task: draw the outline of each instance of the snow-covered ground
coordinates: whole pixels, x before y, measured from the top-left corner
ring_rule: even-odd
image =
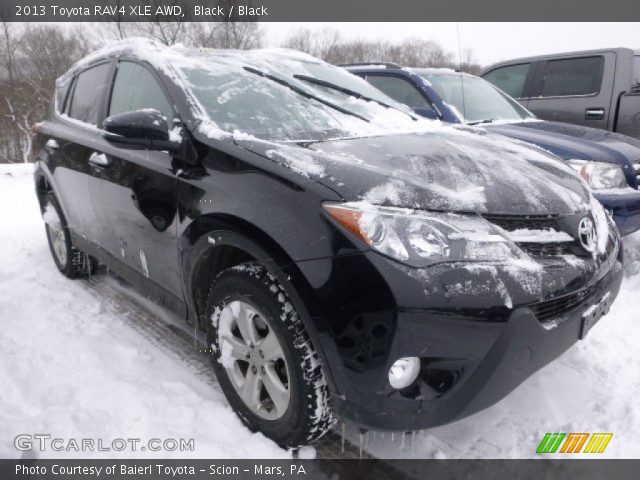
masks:
[[[0,458],[21,456],[13,445],[15,435],[44,433],[63,438],[92,438],[110,441],[116,438],[195,438],[195,452],[87,452],[83,456],[233,458],[286,458],[292,455],[261,435],[248,432],[231,411],[210,372],[200,363],[163,340],[163,330],[135,326],[128,318],[130,306],[117,304],[114,295],[101,296],[91,281],[70,281],[58,273],[50,256],[34,192],[30,165],[0,165],[0,404]],[[535,448],[545,432],[614,432],[614,437],[603,457],[640,457],[640,280],[640,235],[626,239],[627,275],[623,288],[608,317],[594,327],[585,341],[579,343],[552,364],[541,370],[500,403],[471,417],[446,426],[407,435],[373,432],[360,436],[354,428],[347,426],[347,435],[357,447],[361,440],[365,450],[379,457],[441,458],[466,457],[510,458],[535,456]],[[40,456],[77,456],[76,452],[47,452]]]
[[[2,166],[0,170],[0,360],[0,458],[20,457],[13,445],[15,435],[47,433],[65,439],[96,438],[110,442],[117,438],[140,438],[145,442],[153,438],[195,439],[195,452],[128,452],[103,454],[87,452],[83,456],[230,458],[285,458],[291,455],[260,434],[254,434],[245,429],[227,404],[222,393],[212,378],[200,372],[174,352],[155,343],[129,324],[126,315],[87,288],[86,282],[68,280],[58,272],[50,256],[33,186],[31,165]],[[67,453],[48,451],[42,457],[76,456],[74,452]]]

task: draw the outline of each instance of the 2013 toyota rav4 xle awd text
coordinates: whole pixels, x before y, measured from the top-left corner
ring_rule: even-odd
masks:
[[[318,439],[340,416],[364,427],[405,430],[434,426],[458,419],[491,405],[578,340],[606,313],[618,292],[622,276],[622,256],[617,229],[580,177],[556,158],[540,150],[472,127],[454,127],[419,118],[360,78],[308,56],[288,51],[225,52],[163,47],[150,41],[125,40],[88,56],[59,79],[50,117],[34,127],[35,181],[53,257],[60,271],[71,278],[90,273],[99,260],[150,297],[175,311],[207,333],[218,382],[243,423],[284,445],[299,445]]]

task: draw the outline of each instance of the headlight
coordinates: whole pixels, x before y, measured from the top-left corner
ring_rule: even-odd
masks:
[[[376,206],[360,202],[352,203],[324,203],[323,208],[333,220],[375,250],[394,259],[415,267],[422,267],[442,262],[469,261],[500,261],[521,257],[518,247],[500,233],[494,225],[479,216],[417,211],[408,209]]]
[[[624,188],[628,186],[624,173],[620,165],[616,164],[601,162],[590,161],[573,159],[566,162],[575,169],[593,190],[616,188]]]

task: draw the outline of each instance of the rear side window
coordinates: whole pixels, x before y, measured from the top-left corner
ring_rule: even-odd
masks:
[[[158,109],[166,118],[170,129],[174,115],[173,110],[162,89],[153,74],[145,67],[137,63],[122,61],[119,65],[110,102],[109,115],[113,115],[148,108]]]
[[[512,97],[517,98],[524,98],[524,90],[526,81],[531,65],[529,62],[524,64],[512,65],[495,69],[487,73],[483,78],[492,83]]]
[[[544,77],[541,94],[543,97],[564,96],[589,95],[596,94],[600,91],[602,81],[604,66],[604,57],[600,56],[588,57],[570,59],[554,60],[548,61]]]
[[[93,125],[97,125],[99,118],[102,96],[107,88],[108,76],[110,68],[110,63],[104,63],[86,70],[77,75],[70,104],[68,111],[70,117],[74,118]]]
[[[412,83],[404,79],[396,77],[379,75],[368,75],[366,78],[367,81],[393,99],[412,108],[431,108],[427,101]]]

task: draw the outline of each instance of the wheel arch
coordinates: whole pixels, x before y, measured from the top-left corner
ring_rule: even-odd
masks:
[[[313,289],[303,273],[278,242],[261,229],[245,220],[227,215],[203,215],[192,222],[182,235],[183,268],[185,292],[190,311],[194,314],[198,327],[203,330],[206,326],[206,298],[216,277],[224,270],[245,262],[256,262],[265,266],[286,290],[306,329],[314,347],[326,366],[325,373],[330,386],[335,390],[335,384],[322,345],[314,318],[322,317],[322,313]]]

